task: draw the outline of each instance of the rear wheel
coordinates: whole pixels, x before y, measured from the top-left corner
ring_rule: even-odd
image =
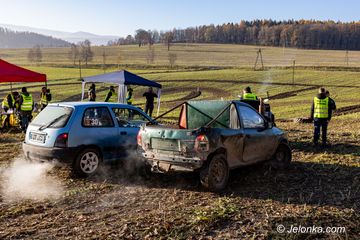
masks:
[[[76,176],[81,177],[89,177],[89,176],[94,174],[98,169],[101,162],[101,156],[98,150],[94,148],[87,148],[79,153],[74,163],[73,169]]]
[[[290,148],[287,144],[281,143],[278,147],[275,153],[270,161],[270,166],[276,169],[286,168],[290,164],[292,157],[291,149]]]
[[[217,154],[212,157],[212,158],[207,166],[202,169],[200,173],[200,179],[201,183],[203,186],[211,191],[219,191],[223,190],[226,186],[228,182],[229,175],[229,171],[225,155],[223,154]]]

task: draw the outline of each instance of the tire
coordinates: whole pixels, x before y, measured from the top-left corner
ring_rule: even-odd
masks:
[[[74,174],[78,177],[85,178],[90,176],[96,173],[96,172],[99,168],[100,164],[102,161],[101,156],[98,150],[94,148],[87,148],[80,152],[76,158],[73,166],[73,170]]]
[[[275,153],[271,159],[270,162],[270,166],[276,169],[282,169],[288,167],[291,161],[292,157],[291,149],[290,148],[287,144],[281,143],[278,147]]]
[[[200,181],[202,185],[206,188],[211,191],[216,192],[223,190],[227,186],[229,175],[229,169],[227,163],[226,158],[224,154],[217,154],[212,157],[210,161],[200,172]]]

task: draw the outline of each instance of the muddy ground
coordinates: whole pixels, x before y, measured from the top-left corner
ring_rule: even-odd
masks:
[[[310,143],[312,130],[311,125],[284,122],[279,125],[288,131],[293,150],[293,162],[287,170],[275,171],[263,164],[231,171],[230,184],[223,193],[213,193],[205,191],[200,185],[196,174],[181,174],[169,176],[155,175],[146,178],[142,177],[128,165],[105,166],[100,174],[85,180],[74,178],[67,167],[52,168],[44,177],[54,179],[63,187],[56,199],[30,200],[23,198],[10,198],[2,193],[0,200],[0,239],[53,239],[57,238],[70,239],[246,239],[360,239],[360,167],[360,144],[358,140],[358,133],[354,132],[351,126],[342,126],[341,130],[330,129],[330,139],[332,147],[325,149],[314,148]],[[22,133],[3,133],[0,143],[1,183],[3,189],[7,179],[3,176],[15,159],[19,158]],[[347,232],[327,234],[323,233],[302,234],[278,233],[277,228],[281,224],[288,229],[292,226],[345,227]]]

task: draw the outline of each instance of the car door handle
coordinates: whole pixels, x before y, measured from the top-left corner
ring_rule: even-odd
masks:
[[[121,130],[120,135],[127,135],[127,132],[126,131],[122,131]]]

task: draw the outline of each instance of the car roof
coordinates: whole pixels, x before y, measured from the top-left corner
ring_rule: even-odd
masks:
[[[105,106],[117,106],[131,108],[135,109],[137,107],[135,107],[131,105],[120,103],[99,102],[59,102],[57,103],[50,103],[49,106],[60,106],[75,107],[73,108],[80,107],[88,107]]]

